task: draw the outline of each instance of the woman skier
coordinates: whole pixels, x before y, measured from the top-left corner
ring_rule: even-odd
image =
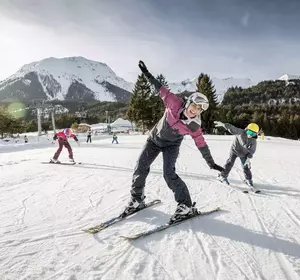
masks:
[[[50,162],[55,163],[60,163],[60,161],[58,161],[58,158],[63,148],[63,146],[67,149],[69,154],[69,161],[75,163],[73,156],[73,152],[71,147],[68,141],[68,138],[73,138],[77,143],[79,146],[79,142],[78,139],[71,129],[69,128],[67,128],[62,131],[57,133],[54,135],[53,140],[59,139],[58,140],[59,147],[53,157],[53,158],[50,159]]]
[[[245,179],[246,184],[253,188],[253,183],[252,176],[250,159],[252,158],[256,150],[257,142],[257,135],[259,131],[259,126],[255,123],[251,123],[244,129],[238,128],[228,123],[223,123],[219,121],[215,121],[215,127],[223,127],[232,134],[236,136],[230,150],[230,155],[224,167],[224,170],[218,175],[218,179],[222,182],[229,184],[229,182],[227,178],[234,164],[237,157],[239,157],[241,161],[244,173]]]
[[[195,92],[189,96],[186,102],[181,98],[164,87],[161,84],[148,70],[144,63],[141,60],[138,65],[142,72],[155,87],[163,101],[166,108],[164,115],[152,129],[135,167],[131,189],[131,198],[127,207],[121,215],[125,216],[145,207],[144,194],[145,182],[150,170],[150,166],[161,151],[163,156],[163,176],[168,186],[174,193],[176,202],[178,203],[177,208],[174,214],[170,219],[170,223],[183,219],[198,212],[192,201],[186,183],[175,173],[175,166],[179,153],[180,146],[184,135],[188,134],[193,138],[195,143],[209,167],[222,172],[223,168],[215,163],[208,147],[203,137],[201,127],[201,113],[208,109],[209,105],[207,97],[199,92]]]

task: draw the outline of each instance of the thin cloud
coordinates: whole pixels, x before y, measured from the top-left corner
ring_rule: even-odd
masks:
[[[256,79],[276,78],[285,72],[298,74],[299,70],[296,59],[300,40],[296,35],[300,28],[300,0],[287,0],[283,6],[280,0],[274,0],[272,6],[258,0],[226,0],[226,6],[224,0],[189,0],[188,3],[180,0],[130,0],[126,1],[96,0],[50,0],[0,0],[0,26],[5,26],[1,32],[0,57],[0,79],[6,78],[24,64],[47,57],[61,57],[78,55],[107,63],[117,74],[133,82],[139,72],[137,65],[139,59],[144,59],[154,73],[164,73],[169,81],[177,81],[196,76],[202,71],[214,76],[241,76]]]
[[[247,27],[249,22],[250,15],[251,14],[247,13],[242,17],[241,22],[244,27]]]

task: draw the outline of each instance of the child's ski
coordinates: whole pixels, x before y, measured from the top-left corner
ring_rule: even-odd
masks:
[[[250,187],[250,192],[257,193],[255,194],[260,193],[262,192],[260,190],[255,188],[256,187]],[[243,190],[243,193],[249,193],[249,190]]]
[[[244,192],[242,193],[247,193],[251,192],[256,193],[261,193],[261,191],[260,190],[255,188],[256,187],[251,186],[246,183],[244,184],[246,184],[248,188],[241,188],[231,184],[227,181],[220,181],[217,177],[218,182],[219,182],[228,187],[234,190]]]
[[[246,181],[243,182],[249,187],[251,192],[258,193],[262,192],[261,191],[253,186],[253,184],[250,184]],[[249,191],[247,190],[245,190],[244,193],[249,193]]]

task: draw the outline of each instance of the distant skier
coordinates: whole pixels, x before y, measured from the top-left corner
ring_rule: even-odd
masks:
[[[90,129],[88,130],[86,136],[87,134],[87,142],[86,140],[87,144],[89,141],[91,144],[92,140],[91,141],[92,134],[92,130]]]
[[[26,134],[24,137],[24,142],[27,143],[28,143],[28,138]]]
[[[201,127],[201,113],[208,109],[209,105],[207,97],[199,92],[195,92],[185,101],[175,94],[171,92],[149,73],[144,63],[140,60],[139,67],[148,80],[158,90],[166,108],[164,115],[151,131],[139,158],[133,174],[133,179],[131,189],[131,199],[127,207],[121,215],[125,216],[136,211],[136,210],[145,206],[144,195],[145,182],[150,170],[151,165],[161,151],[163,155],[163,176],[168,186],[174,193],[176,202],[178,203],[176,211],[170,220],[171,223],[185,218],[198,212],[191,200],[188,188],[185,183],[175,172],[175,167],[178,156],[181,143],[184,135],[188,134],[194,139],[195,143],[209,167],[222,172],[223,168],[215,163],[209,149],[203,137]]]
[[[113,136],[112,145],[115,141],[116,143],[117,145],[118,143],[118,137],[115,132],[114,134],[113,132]]]
[[[257,142],[257,135],[259,131],[259,126],[254,123],[250,123],[245,129],[241,129],[234,126],[228,123],[223,123],[215,120],[215,127],[223,127],[233,135],[237,135],[231,147],[230,151],[230,155],[224,167],[224,171],[223,171],[218,175],[218,179],[223,182],[230,184],[227,178],[234,164],[237,157],[239,157],[241,161],[245,177],[245,181],[249,186],[253,187],[253,183],[252,176],[250,159],[252,158],[256,150]]]
[[[53,138],[53,140],[59,139],[58,140],[59,147],[57,150],[53,157],[54,158],[51,158],[50,162],[56,163],[60,163],[58,160],[58,158],[63,148],[63,146],[67,149],[69,154],[69,158],[70,162],[75,162],[73,156],[73,152],[71,147],[68,141],[68,138],[73,138],[77,143],[79,146],[79,142],[78,139],[71,129],[69,128],[67,128],[62,131],[55,134]]]

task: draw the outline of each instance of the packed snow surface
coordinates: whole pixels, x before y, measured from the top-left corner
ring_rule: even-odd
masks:
[[[219,206],[224,210],[209,216],[200,217],[156,234],[131,242],[121,239],[119,235],[131,235],[167,222],[177,206],[172,193],[162,177],[162,155],[154,162],[149,175],[145,192],[148,200],[159,198],[163,203],[152,208],[147,209],[93,236],[85,233],[81,229],[98,224],[120,213],[128,202],[132,172],[147,136],[135,135],[119,136],[119,145],[111,144],[111,136],[99,136],[90,144],[85,143],[82,135],[80,148],[71,140],[76,160],[83,162],[75,166],[40,164],[52,156],[58,146],[45,139],[36,142],[35,136],[29,135],[29,143],[10,144],[0,142],[0,205],[1,213],[0,236],[0,279],[5,280],[61,279],[66,280],[156,279],[181,280],[216,279],[220,280],[247,279],[300,280],[300,142],[268,137],[264,140],[258,139],[258,149],[252,164],[255,185],[262,190],[261,194],[245,194],[235,189],[244,188],[242,169],[238,160],[230,175],[231,188],[216,181],[217,172],[209,169],[191,138],[184,139],[177,165],[177,172],[188,185],[192,197],[199,209],[205,211]],[[205,136],[217,164],[225,164],[233,136]],[[67,161],[67,152],[63,150],[60,160]]]

